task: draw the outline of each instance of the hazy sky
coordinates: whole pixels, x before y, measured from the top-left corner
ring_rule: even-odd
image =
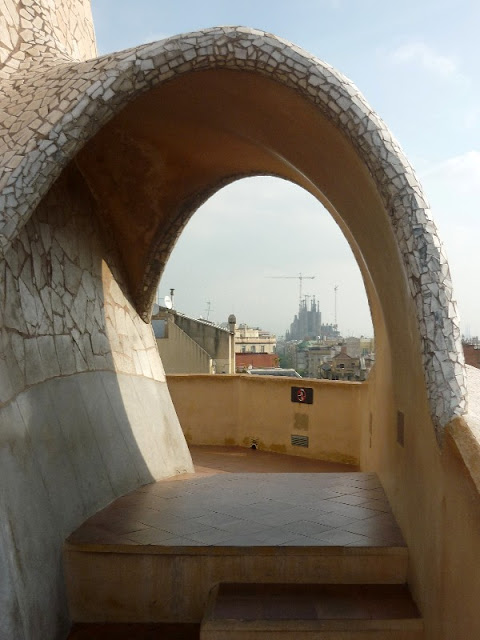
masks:
[[[218,25],[244,25],[264,29],[289,40],[326,61],[353,80],[401,144],[421,180],[449,258],[464,333],[480,335],[480,73],[477,66],[480,59],[480,2],[476,0],[405,0],[401,3],[384,0],[250,0],[232,1],[92,0],[99,52],[106,53],[177,34]],[[175,308],[194,317],[206,316],[210,301],[210,319],[222,323],[232,311],[239,321],[283,334],[298,309],[298,279],[273,279],[269,276],[305,274],[316,278],[303,282],[303,293],[317,296],[325,322],[334,322],[334,285],[338,285],[338,324],[343,334],[373,334],[362,280],[347,244],[331,217],[315,199],[294,185],[271,178],[253,178],[230,185],[208,201],[193,217],[178,242],[160,285],[161,297],[175,287]]]

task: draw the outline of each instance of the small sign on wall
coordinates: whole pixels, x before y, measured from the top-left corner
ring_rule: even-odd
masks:
[[[313,388],[301,387],[291,387],[291,401],[303,404],[313,404]]]

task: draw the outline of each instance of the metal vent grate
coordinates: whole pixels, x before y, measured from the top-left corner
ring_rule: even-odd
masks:
[[[294,446],[307,447],[308,449],[309,445],[309,440],[308,436],[300,435],[293,435],[292,433],[291,438],[291,444]]]

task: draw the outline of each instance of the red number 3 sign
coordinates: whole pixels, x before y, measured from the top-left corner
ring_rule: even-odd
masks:
[[[298,402],[305,402],[307,396],[306,392],[304,388],[299,388],[297,391],[297,396]]]

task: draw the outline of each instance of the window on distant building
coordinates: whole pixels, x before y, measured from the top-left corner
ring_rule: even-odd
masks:
[[[262,345],[261,348],[261,352],[264,353],[265,351],[265,346]]]
[[[256,350],[256,348],[254,344],[252,347],[251,345],[251,352],[253,352],[253,354]]]
[[[246,351],[246,347],[244,344],[241,348],[242,353],[245,353]]]

